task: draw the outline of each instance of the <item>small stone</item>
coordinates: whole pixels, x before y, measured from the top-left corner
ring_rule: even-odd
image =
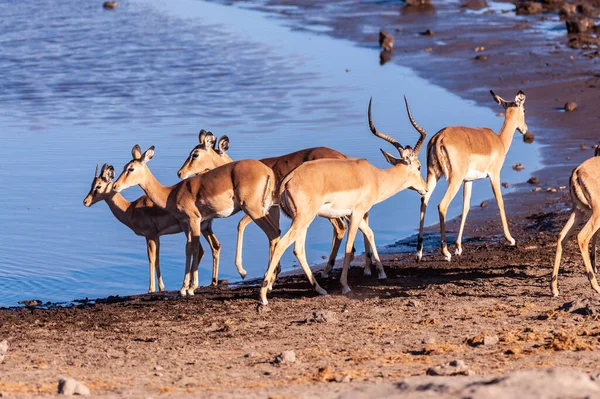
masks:
[[[154,371],[155,371],[159,372],[164,370],[163,367],[162,367],[158,365],[154,367]]]
[[[427,336],[423,338],[421,342],[424,345],[428,345],[436,343],[436,339],[435,338],[430,336]]]
[[[563,18],[565,18],[572,17],[575,13],[577,8],[577,4],[567,3],[566,2],[560,6],[559,11],[559,16]]]
[[[478,61],[484,61],[488,59],[489,58],[485,55],[477,55],[477,56],[473,58]]]
[[[421,35],[428,36],[434,36],[434,31],[430,30],[432,29],[428,29],[423,32],[421,32]]]
[[[533,192],[537,192],[541,191],[541,187],[536,187],[532,189]]]
[[[460,7],[463,8],[475,10],[479,10],[488,7],[488,4],[486,0],[463,0],[461,3]]]
[[[556,188],[548,187],[546,191],[552,193],[558,192],[557,191],[557,189]]]
[[[594,21],[590,18],[583,16],[576,16],[570,18],[566,20],[566,24],[567,32],[570,33],[577,34],[581,33],[585,33],[591,30],[595,26]]]
[[[495,335],[493,336],[484,336],[483,343],[483,345],[488,346],[494,345],[498,344],[499,340],[499,337]]]
[[[244,355],[245,358],[256,358],[261,356],[260,353],[259,353],[255,351],[252,351]]]
[[[430,47],[426,48],[425,47],[424,52],[432,52],[433,49]]]
[[[35,299],[32,299],[28,300],[23,300],[18,302],[18,304],[21,304],[29,307],[30,306],[38,306],[42,305],[42,302],[39,300]]]
[[[510,186],[508,182],[504,182],[500,185],[502,185],[502,187],[507,188]]]
[[[577,107],[577,103],[573,102],[566,102],[564,106],[564,111],[567,112],[573,112]]]
[[[427,375],[434,376],[444,376],[467,375],[471,375],[473,374],[464,361],[460,360],[453,360],[453,361],[429,368],[426,372]]]
[[[529,131],[523,135],[523,140],[524,142],[529,144],[533,142],[534,140],[534,133]]]
[[[379,35],[379,44],[381,48],[385,51],[392,51],[393,49],[394,44],[394,40],[393,36],[386,32],[380,30]]]
[[[535,185],[539,184],[539,179],[536,177],[533,177],[529,178],[527,182],[530,184]]]
[[[477,336],[467,339],[467,344],[472,347],[476,347],[484,344],[484,337],[482,336]]]
[[[339,375],[335,376],[334,380],[339,383],[346,383],[350,382],[352,378],[351,377],[349,374],[344,374],[346,375]]]
[[[505,113],[497,113],[496,116],[500,117],[504,117],[505,115]]]
[[[108,9],[112,10],[116,9],[117,5],[117,1],[107,1],[103,3],[103,7],[104,9]]]
[[[480,203],[480,207],[483,208],[487,207],[487,205],[488,205],[486,201],[485,200]]]
[[[571,160],[571,156],[567,156],[566,159],[567,160]]]
[[[485,51],[485,47],[483,46],[479,46],[475,48],[474,51],[476,52],[480,52]]]
[[[412,299],[407,302],[407,306],[412,307],[420,307],[421,305],[421,303],[417,300],[412,300]]]
[[[561,186],[560,185],[559,190],[563,190],[567,188],[566,186]]]
[[[325,310],[316,310],[318,311],[313,311],[312,315],[306,320],[312,323],[327,323],[336,322],[337,320],[337,315],[333,312]]]
[[[519,15],[532,15],[541,13],[543,9],[541,4],[531,1],[527,1],[517,4],[516,9],[516,14]]]
[[[0,363],[2,363],[8,350],[9,345],[7,340],[4,340],[0,342]]]
[[[322,255],[321,258],[323,259],[327,259],[327,256],[326,255]]]
[[[64,377],[60,377],[58,385],[58,391],[57,389],[58,394],[69,396],[75,395],[90,396],[90,390],[84,385],[76,380],[72,378]]]
[[[587,145],[583,144],[581,144],[580,147],[579,147],[581,151],[587,150],[588,149]]]
[[[515,163],[512,167],[513,170],[517,171],[521,171],[525,169],[525,167],[520,163]]]
[[[282,351],[280,354],[275,357],[274,362],[275,364],[292,363],[296,362],[296,356],[294,351],[290,350],[285,350],[287,351]]]

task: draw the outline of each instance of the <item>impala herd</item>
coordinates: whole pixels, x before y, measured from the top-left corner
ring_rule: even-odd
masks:
[[[212,230],[212,219],[229,217],[243,210],[245,214],[239,223],[235,263],[241,277],[245,279],[246,273],[242,266],[242,246],[244,229],[253,220],[269,239],[269,262],[260,291],[260,304],[267,305],[267,292],[271,290],[280,269],[280,259],[287,248],[294,243],[294,253],[313,288],[320,294],[327,294],[314,277],[306,259],[305,246],[307,229],[316,216],[328,218],[334,228],[331,252],[322,277],[327,277],[333,267],[344,233],[348,232],[340,281],[344,295],[350,291],[347,279],[350,262],[353,258],[355,237],[359,229],[363,234],[365,246],[364,274],[369,276],[374,262],[379,279],[385,279],[386,275],[378,254],[373,231],[370,227],[368,213],[372,206],[408,188],[421,194],[420,225],[417,248],[417,262],[422,259],[424,217],[431,194],[442,175],[448,180],[448,187],[438,207],[440,222],[442,254],[448,262],[452,258],[447,248],[445,225],[447,208],[463,183],[463,209],[455,252],[459,256],[462,252],[461,242],[474,180],[489,178],[499,208],[504,234],[510,245],[516,244],[508,229],[500,186],[500,173],[516,129],[524,135],[528,128],[525,122],[524,93],[520,90],[510,103],[492,92],[492,98],[506,110],[504,123],[498,135],[490,129],[453,126],[444,128],[433,136],[427,146],[427,179],[423,179],[418,155],[427,133],[417,124],[405,99],[409,120],[419,134],[415,146],[402,145],[392,137],[377,130],[372,120],[370,100],[368,108],[368,122],[371,133],[396,147],[398,157],[381,150],[391,168],[381,170],[363,159],[351,158],[337,151],[323,147],[311,148],[272,158],[234,161],[226,154],[230,144],[227,135],[218,139],[210,132],[200,131],[199,140],[178,172],[180,182],[172,186],[163,186],[153,175],[147,164],[154,157],[154,146],[143,152],[137,144],[132,148],[132,157],[116,180],[113,166],[105,164],[95,173],[90,192],[84,200],[85,207],[104,200],[116,218],[136,233],[146,238],[150,278],[149,292],[155,292],[158,278],[158,290],[164,291],[159,258],[160,236],[184,232],[187,240],[185,250],[186,258],[184,279],[180,292],[181,296],[192,295],[198,286],[198,266],[204,254],[200,241],[201,233],[209,244],[213,257],[212,285],[217,285],[221,245]],[[600,166],[600,156],[586,161],[573,171],[570,181],[573,211],[559,238],[551,283],[552,295],[558,295],[557,278],[563,242],[587,214],[590,219],[579,234],[578,240],[589,280],[594,290],[600,291],[595,275],[595,255],[596,233],[600,227],[600,199],[591,196],[600,190],[600,182],[593,177]],[[146,194],[131,203],[120,195],[120,191],[138,184]],[[291,228],[280,238],[280,210],[292,220]],[[592,250],[587,249],[592,240]]]

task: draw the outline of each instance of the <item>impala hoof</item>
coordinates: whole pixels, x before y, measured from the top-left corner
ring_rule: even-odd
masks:
[[[189,288],[187,291],[187,295],[190,296],[194,296],[194,290],[195,292],[194,288]]]
[[[419,263],[422,259],[422,251],[418,251],[416,254],[416,262]]]
[[[165,291],[165,287],[164,286],[160,286],[159,288],[159,292],[164,292]]]
[[[554,297],[558,297],[559,295],[559,291],[557,290],[552,290],[552,292],[551,296]]]
[[[351,289],[348,287],[343,287],[342,292],[343,295],[345,295],[351,292]]]
[[[246,275],[247,277],[247,272],[244,270],[240,270],[239,273],[242,279],[245,279]]]
[[[324,279],[331,277],[329,275],[329,272],[324,270],[324,271],[321,272],[321,278],[325,278]]]
[[[509,245],[511,246],[515,246],[516,244],[516,242],[514,238],[511,238],[507,241],[509,241]]]
[[[461,247],[457,247],[455,250],[455,255],[457,256],[461,256],[462,252],[462,248]]]
[[[259,299],[259,310],[261,306],[262,308],[263,306],[263,308],[267,306],[268,305],[268,301],[266,297]]]
[[[366,277],[370,277],[372,274],[371,267],[366,265],[365,266],[363,270],[363,275]]]
[[[181,288],[180,291],[180,296],[185,297],[187,296],[187,289],[185,288]]]
[[[149,288],[147,292],[148,293],[150,294],[155,292],[157,290],[150,288]]]
[[[385,272],[383,271],[381,271],[378,275],[378,279],[380,280],[387,279],[387,276]]]
[[[328,295],[328,292],[324,289],[320,287],[316,287],[315,290],[315,291],[321,295]]]

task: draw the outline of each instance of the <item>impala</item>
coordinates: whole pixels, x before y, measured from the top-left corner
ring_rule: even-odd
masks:
[[[426,185],[420,173],[420,164],[418,160],[418,153],[427,133],[413,121],[407,101],[406,106],[409,117],[420,134],[414,150],[409,146],[404,147],[393,138],[376,130],[371,117],[371,101],[368,110],[369,127],[374,135],[394,145],[400,154],[399,159],[381,150],[387,162],[394,166],[385,170],[379,169],[363,159],[352,159],[334,160],[324,159],[303,163],[284,178],[279,190],[280,206],[283,212],[292,219],[291,227],[275,246],[260,292],[261,304],[267,305],[267,290],[272,279],[275,268],[284,252],[291,244],[295,243],[294,253],[302,266],[310,283],[319,294],[328,294],[318,284],[308,266],[305,253],[305,242],[307,229],[316,216],[331,218],[348,217],[348,234],[345,250],[345,256],[340,280],[344,294],[350,292],[347,277],[354,239],[359,228],[363,231],[373,252],[373,258],[378,268],[382,267],[375,244],[373,232],[365,221],[365,216],[372,206],[407,188],[418,191],[422,195],[426,193]]]
[[[423,250],[423,232],[425,212],[430,198],[438,180],[444,175],[448,182],[448,187],[438,207],[440,224],[442,252],[446,260],[450,261],[451,257],[446,241],[446,213],[449,205],[464,182],[463,207],[459,232],[457,237],[455,254],[459,256],[462,252],[461,242],[466,218],[470,208],[470,199],[473,180],[490,178],[492,190],[498,204],[505,237],[511,246],[516,244],[508,229],[501,190],[500,173],[516,129],[524,135],[528,128],[525,122],[525,95],[521,90],[517,93],[514,102],[509,102],[490,91],[495,101],[505,109],[505,119],[498,135],[488,128],[474,128],[455,126],[443,128],[432,137],[427,146],[427,194],[421,199],[420,222],[417,249],[417,261],[421,261]]]
[[[132,202],[128,201],[119,194],[113,191],[114,168],[110,165],[103,164],[99,175],[97,166],[90,191],[83,201],[85,206],[89,207],[98,202],[105,201],[113,214],[119,221],[131,229],[135,234],[146,238],[150,280],[148,292],[151,293],[156,291],[155,273],[158,280],[159,291],[164,291],[164,285],[160,269],[160,260],[159,256],[160,248],[160,236],[179,233],[183,231],[178,220],[167,212],[159,208],[145,195]],[[213,256],[213,273],[218,266],[220,250],[220,244],[212,230],[210,222],[202,224],[202,233],[210,245]]]
[[[217,141],[215,136],[210,132],[201,129],[199,136],[199,143],[192,151],[178,172],[178,176],[182,179],[204,172],[233,161],[226,152],[229,148],[230,144],[228,136],[223,136]],[[260,161],[272,169],[278,185],[288,173],[305,162],[321,159],[347,159],[347,156],[335,150],[324,147],[315,147],[301,150],[281,156],[261,159]],[[341,242],[346,230],[344,218],[329,218],[333,228],[333,238],[331,251],[327,265],[323,273],[323,277],[327,277],[334,265]],[[236,252],[236,266],[242,270],[242,254],[243,234],[246,227],[252,220],[249,216],[245,215],[238,224],[238,236]],[[365,248],[365,260],[364,275],[370,275],[372,264],[368,241],[365,236],[364,244]],[[279,224],[279,213],[276,209],[272,214],[276,223]],[[378,271],[378,278],[386,278],[383,269]],[[278,202],[273,205],[278,207]]]
[[[269,215],[275,190],[275,178],[271,169],[258,161],[244,160],[227,164],[203,174],[186,179],[173,186],[164,186],[159,183],[149,170],[147,163],[155,155],[153,146],[142,154],[139,145],[132,148],[132,160],[126,164],[121,174],[112,187],[117,192],[138,184],[154,204],[172,215],[179,221],[187,239],[185,271],[183,283],[180,292],[182,296],[194,294],[194,290],[198,287],[198,265],[203,255],[203,251],[199,241],[202,222],[207,222],[215,218],[223,218],[228,217],[242,210],[264,231],[270,241],[270,254],[279,237],[278,227]]]
[[[595,274],[597,272],[595,259],[596,255],[596,240],[600,223],[600,182],[597,177],[600,170],[600,163],[599,150],[596,149],[594,157],[586,160],[573,171],[570,177],[570,192],[572,200],[572,212],[567,222],[559,235],[553,271],[551,279],[551,287],[552,295],[556,297],[559,293],[557,285],[557,281],[562,252],[562,246],[564,242],[585,217],[589,215],[589,219],[579,233],[577,239],[584,262],[586,273],[592,287],[596,292],[600,293],[600,289]],[[590,239],[592,244],[590,249]]]

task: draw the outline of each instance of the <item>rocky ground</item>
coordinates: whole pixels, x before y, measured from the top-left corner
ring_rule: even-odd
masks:
[[[590,40],[566,34],[551,35],[536,26],[557,16],[563,4],[550,5],[544,0],[540,14],[507,18],[499,11],[470,12],[458,2],[433,2],[434,7],[410,7],[401,2],[298,2],[297,11],[275,7],[289,1],[275,0],[255,6],[265,11],[285,15],[300,26],[314,15],[325,16],[333,35],[376,46],[377,36],[361,30],[361,22],[374,21],[395,36],[392,60],[415,68],[419,73],[465,97],[488,104],[487,88],[522,89],[528,94],[528,123],[542,146],[544,169],[536,172],[538,192],[525,182],[506,198],[509,223],[519,246],[507,247],[501,237],[499,217],[493,199],[486,208],[472,209],[467,227],[463,256],[446,263],[435,246],[435,233],[423,262],[415,264],[413,254],[386,255],[387,281],[362,277],[358,266],[351,270],[352,294],[342,297],[337,276],[320,282],[332,294],[323,298],[312,292],[303,275],[281,278],[271,295],[269,311],[257,312],[258,286],[250,284],[203,288],[192,298],[181,299],[174,293],[108,299],[69,308],[42,309],[29,307],[0,310],[0,337],[9,343],[0,370],[1,396],[36,396],[56,393],[59,376],[74,377],[98,396],[156,396],[257,397],[466,397],[600,397],[597,378],[600,341],[600,300],[588,284],[575,241],[566,244],[558,298],[550,297],[549,280],[557,235],[568,216],[569,192],[562,190],[573,167],[592,153],[590,145],[596,142],[598,70],[594,29],[584,33]],[[597,18],[588,9],[576,10],[571,18]],[[560,112],[568,100],[578,103],[575,112]],[[458,227],[455,220],[448,225],[453,235]],[[574,40],[587,42],[576,48]],[[430,29],[434,35],[418,34]]]

